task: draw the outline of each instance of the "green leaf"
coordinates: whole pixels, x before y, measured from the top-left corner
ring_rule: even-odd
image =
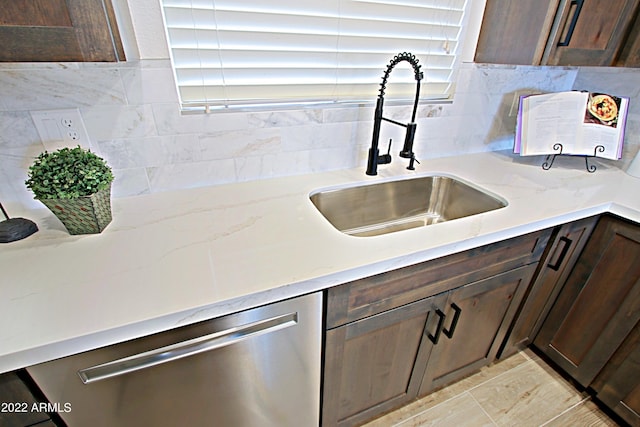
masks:
[[[111,169],[103,159],[93,153],[78,146],[74,148],[65,148],[49,153],[45,151],[37,156],[28,171],[28,178],[25,182],[26,186],[32,191],[37,199],[58,198],[74,198],[91,195],[98,191],[108,188],[114,178]]]

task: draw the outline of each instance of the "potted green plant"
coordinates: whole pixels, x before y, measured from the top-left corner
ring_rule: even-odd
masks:
[[[105,160],[90,151],[79,146],[74,148],[63,148],[50,153],[45,151],[38,156],[29,168],[26,185],[34,194],[36,199],[40,201],[50,209],[62,222],[70,234],[83,234],[100,233],[110,223],[112,218],[110,201],[111,185],[114,178],[111,168],[106,164]]]

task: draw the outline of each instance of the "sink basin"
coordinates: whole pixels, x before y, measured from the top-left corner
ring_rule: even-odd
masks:
[[[354,236],[373,236],[445,222],[502,208],[508,205],[505,201],[473,185],[451,176],[438,175],[338,188],[318,190],[310,195],[310,200],[324,217],[339,231]]]

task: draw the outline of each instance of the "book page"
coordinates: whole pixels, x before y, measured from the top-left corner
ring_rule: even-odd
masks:
[[[600,93],[572,91],[530,96],[521,98],[517,124],[514,152],[523,155],[535,155],[558,154],[595,156],[613,159],[621,159],[625,127],[628,110],[629,98]]]
[[[562,153],[570,153],[574,150],[576,142],[580,135],[588,94],[581,92],[563,92],[541,95],[535,95],[523,99],[521,115],[521,144],[520,151],[522,155],[550,154],[559,153],[554,147],[558,143],[562,144]]]
[[[599,93],[589,93],[588,99],[584,109],[583,122],[579,136],[579,142],[575,148],[575,154],[593,155],[616,160],[621,158],[624,134],[625,123],[628,105],[628,99]]]

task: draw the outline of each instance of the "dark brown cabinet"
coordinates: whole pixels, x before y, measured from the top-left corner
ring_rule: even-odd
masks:
[[[511,2],[507,0],[488,0],[486,6],[475,58],[476,62],[535,65],[609,66],[613,65],[630,66],[640,66],[633,48],[639,43],[637,31],[632,27],[637,16],[640,2],[636,0],[614,0],[605,2],[592,0],[548,0],[537,2]]]
[[[607,364],[592,386],[596,393],[596,397],[632,426],[640,426],[640,322]]]
[[[502,349],[500,350],[499,357],[505,358],[528,346],[532,343],[561,288],[578,259],[598,220],[597,216],[583,219],[560,226],[554,233],[539,265],[534,279],[519,310],[516,318]]]
[[[327,331],[326,340],[326,351],[323,411],[323,425],[355,425],[385,411],[402,405],[416,396],[420,383],[420,375],[414,375],[414,365],[420,358],[424,365],[424,355],[418,357],[426,322],[435,317],[437,297],[428,298]]]
[[[493,361],[519,304],[528,286],[536,266],[532,264],[450,291],[443,310],[443,323],[435,330],[435,336],[441,338],[432,347],[418,395],[422,396],[464,377]]]
[[[328,331],[326,336],[325,389],[323,425],[354,425],[459,379],[488,364],[493,360],[515,310],[532,275],[536,265],[529,265],[357,321]]]
[[[558,23],[557,30],[551,34],[548,42],[549,54],[546,64],[551,65],[601,66],[614,65],[625,45],[638,5],[638,0],[611,0],[606,2],[591,0],[573,0],[568,2],[558,11]]]
[[[359,424],[470,373],[492,362],[551,234],[550,229],[534,233],[337,286],[327,291],[327,315],[322,414],[322,426],[349,426]]]
[[[475,55],[475,62],[507,64],[537,65],[542,63],[542,58],[548,37],[558,5],[558,0],[546,0],[518,2],[507,0],[487,0]]]
[[[0,51],[0,61],[9,62],[83,62],[123,61],[125,57],[115,18],[115,14],[110,0],[25,0],[18,2],[5,0],[0,3],[0,39],[3,45]]]
[[[636,15],[635,22],[632,24],[629,36],[621,54],[616,63],[617,66],[632,67],[640,67],[640,10]]]
[[[559,294],[533,343],[561,368],[584,386],[588,386],[603,368],[640,319],[640,226],[607,216],[600,220],[578,261]]]

